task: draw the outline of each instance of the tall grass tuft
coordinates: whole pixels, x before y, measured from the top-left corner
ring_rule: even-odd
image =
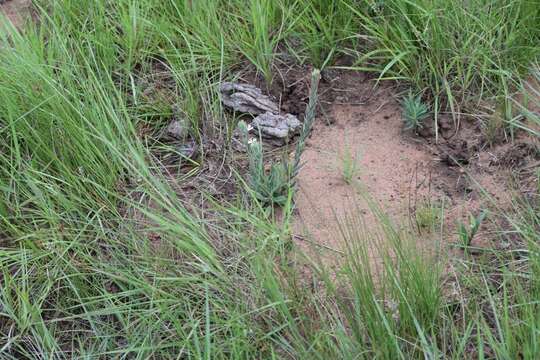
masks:
[[[378,3],[364,0],[365,6],[349,5],[349,9],[359,17],[361,26],[373,48],[360,55],[357,68],[379,72],[379,79],[405,80],[414,84],[418,91],[429,92],[434,103],[435,113],[448,109],[456,114],[472,105],[488,100],[498,105],[514,90],[521,76],[527,73],[531,63],[540,55],[538,44],[540,37],[540,28],[536,25],[540,20],[540,9],[534,1],[522,0],[508,2],[502,0],[498,1],[476,0],[465,3],[458,0],[422,0],[413,1],[391,0]],[[365,61],[371,62],[367,67]]]

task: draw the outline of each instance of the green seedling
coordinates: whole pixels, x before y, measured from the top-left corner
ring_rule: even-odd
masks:
[[[458,224],[458,235],[460,242],[460,246],[466,250],[471,244],[474,237],[477,233],[479,229],[481,224],[484,220],[487,215],[487,210],[483,210],[478,216],[470,215],[469,223],[467,226],[460,221]]]
[[[422,102],[420,95],[414,96],[411,92],[405,97],[404,97],[401,103],[402,107],[402,112],[403,118],[405,125],[405,130],[417,130],[423,127],[424,120],[428,117],[429,113],[429,109],[427,105]]]
[[[352,184],[354,180],[357,176],[359,171],[358,158],[358,154],[353,154],[353,153],[349,146],[346,146],[342,154],[341,159],[341,164],[342,178],[348,185]]]
[[[249,146],[248,151],[250,164],[249,169],[249,183],[257,199],[265,204],[278,205],[283,206],[287,199],[288,191],[290,187],[289,176],[289,167],[286,161],[271,163],[269,173],[265,170],[263,158],[263,149],[260,141],[253,141]]]
[[[263,149],[261,141],[250,141],[248,137],[248,129],[247,124],[243,121],[239,121],[238,126],[242,143],[246,146],[249,160],[249,165],[248,182],[250,187],[254,194],[255,198],[265,204],[272,205],[276,204],[282,206],[285,204],[290,186],[289,176],[290,172],[288,163],[285,159],[281,162],[271,164],[269,172],[266,171],[264,161]]]

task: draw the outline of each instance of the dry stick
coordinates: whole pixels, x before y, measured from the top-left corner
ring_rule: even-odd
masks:
[[[294,238],[311,244],[337,253],[344,256],[345,254],[345,252],[338,250],[327,245],[321,244],[319,243],[306,238],[306,237],[299,235],[292,235],[293,237]]]

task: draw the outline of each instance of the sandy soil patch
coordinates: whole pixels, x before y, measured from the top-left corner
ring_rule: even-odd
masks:
[[[319,117],[303,157],[304,165],[298,180],[297,214],[294,230],[299,245],[305,249],[317,247],[323,250],[323,255],[333,259],[344,246],[337,222],[349,216],[361,217],[367,232],[378,232],[379,224],[362,194],[368,194],[395,224],[416,225],[416,213],[429,204],[444,204],[443,231],[447,242],[457,241],[456,226],[458,221],[467,222],[470,216],[496,205],[500,208],[509,205],[512,195],[509,187],[511,176],[536,157],[535,146],[519,139],[515,143],[500,144],[493,148],[486,145],[484,137],[478,123],[463,121],[462,128],[457,135],[450,134],[436,142],[431,138],[424,138],[404,129],[399,102],[399,90],[390,84],[376,86],[360,73],[337,73],[332,81],[334,95],[326,107],[326,116]],[[442,236],[419,230],[415,237],[420,248],[432,248]],[[344,159],[348,152],[357,163],[357,171],[351,184],[346,182],[343,175]],[[486,225],[474,240],[474,246],[491,246],[493,229]]]

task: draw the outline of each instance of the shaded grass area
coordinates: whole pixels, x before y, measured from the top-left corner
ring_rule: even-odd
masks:
[[[253,199],[207,200],[211,210],[184,206],[182,195],[160,171],[161,167],[141,129],[159,132],[177,108],[189,124],[189,134],[202,148],[199,166],[206,162],[205,143],[222,142],[226,150],[234,122],[221,108],[216,85],[241,66],[251,66],[269,81],[285,53],[317,67],[330,66],[342,54],[356,55],[359,68],[374,67],[383,76],[409,81],[420,90],[431,91],[435,107],[494,99],[505,101],[521,75],[538,55],[538,8],[528,1],[501,2],[473,1],[462,9],[453,1],[238,1],[62,1],[35,1],[40,23],[27,25],[21,33],[6,23],[0,31],[0,280],[0,353],[3,358],[188,358],[192,359],[293,358],[303,359],[422,358],[532,358],[540,351],[538,215],[536,203],[516,203],[515,211],[505,215],[510,225],[495,235],[513,242],[512,252],[490,251],[484,258],[466,257],[455,265],[456,275],[452,285],[458,296],[448,296],[443,267],[412,247],[414,234],[398,229],[380,212],[381,232],[368,235],[357,216],[340,220],[347,251],[343,269],[335,275],[313,259],[303,259],[311,268],[310,276],[301,275],[291,257],[294,251],[288,224],[294,207],[290,196],[283,205],[282,222]],[[160,69],[171,79],[163,91],[147,92],[146,76]],[[380,241],[382,264],[375,275],[365,249],[357,244]],[[526,114],[532,121],[539,121],[534,113]]]

